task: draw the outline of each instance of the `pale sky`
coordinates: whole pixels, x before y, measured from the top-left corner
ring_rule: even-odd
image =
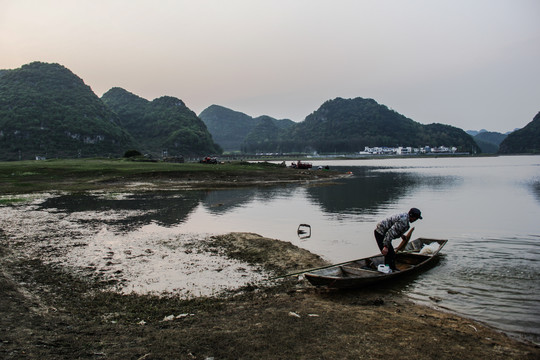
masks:
[[[540,0],[132,0],[0,0],[0,69],[14,69],[33,61],[62,64],[84,80],[99,97],[115,85],[149,100],[166,95],[180,98],[197,114],[213,103],[254,116],[264,115],[301,121],[327,100],[335,98],[371,98],[422,124],[438,122],[461,128],[504,132],[525,126],[540,110]]]

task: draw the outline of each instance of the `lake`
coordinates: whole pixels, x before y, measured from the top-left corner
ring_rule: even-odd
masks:
[[[426,272],[387,287],[389,291],[402,292],[417,302],[446,309],[483,322],[517,336],[523,336],[538,343],[540,336],[540,156],[506,156],[501,157],[474,157],[402,158],[319,161],[313,161],[314,167],[327,165],[332,169],[352,173],[348,177],[335,181],[332,185],[306,184],[275,187],[170,193],[134,194],[121,199],[105,199],[89,195],[63,196],[50,199],[43,206],[75,211],[109,208],[113,209],[147,209],[150,213],[122,220],[127,231],[155,233],[164,232],[181,234],[196,233],[218,234],[230,232],[253,232],[263,236],[288,241],[319,255],[332,262],[341,262],[379,253],[373,235],[376,223],[387,216],[416,207],[422,210],[423,219],[414,223],[415,230],[412,237],[449,239],[438,265]],[[310,224],[311,237],[299,236],[297,230],[300,224]]]

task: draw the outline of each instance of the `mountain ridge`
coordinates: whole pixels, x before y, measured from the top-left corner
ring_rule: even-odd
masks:
[[[81,78],[62,65],[55,63],[32,62],[17,69],[0,71],[0,160],[19,160],[37,158],[120,157],[128,151],[139,148],[151,156],[203,156],[209,153],[216,154],[221,153],[221,148],[215,143],[202,120],[179,99],[167,95],[149,101],[116,86],[99,98]]]
[[[104,93],[101,99],[107,106],[117,114],[125,127],[134,137],[144,152],[159,156],[165,153],[169,156],[200,155],[209,153],[214,154],[222,152],[221,147],[214,142],[203,121],[179,99],[171,96],[162,96],[151,101],[147,100],[124,89],[116,87]]]
[[[255,118],[241,112],[237,111],[215,104],[209,106],[200,113],[199,117],[203,120],[215,141],[221,145],[225,151],[238,151],[242,149],[246,138],[257,138],[258,135],[251,132],[256,131],[257,126],[268,120],[272,122],[280,131],[295,123],[289,119],[276,119],[267,115],[262,115]]]
[[[152,156],[195,156],[219,154],[223,151],[255,153],[260,152],[282,153],[287,152],[351,153],[363,151],[365,147],[381,146],[394,147],[405,146],[418,147],[455,146],[461,152],[479,153],[481,148],[490,153],[535,153],[539,151],[537,141],[540,136],[540,112],[527,126],[508,135],[489,132],[483,129],[473,137],[457,127],[438,123],[423,125],[369,98],[335,98],[326,101],[302,121],[297,123],[289,119],[276,119],[266,115],[255,117],[217,105],[211,105],[197,116],[182,100],[171,96],[162,96],[150,101],[119,87],[113,87],[99,98],[83,80],[64,66],[54,63],[33,62],[11,70],[0,70],[0,145],[2,149],[0,160],[13,160],[40,157],[68,157],[121,156],[125,151],[136,148]]]
[[[306,117],[304,121],[296,123],[292,122],[286,127],[279,129],[272,129],[267,123],[263,129],[259,129],[260,134],[247,136],[236,131],[236,137],[245,139],[240,147],[245,152],[269,152],[273,153],[288,152],[356,152],[363,151],[366,146],[439,146],[444,145],[457,147],[464,151],[480,152],[480,149],[473,139],[461,129],[443,124],[435,124],[423,125],[398,113],[384,105],[377,103],[374,99],[364,98],[345,99],[339,97],[325,102],[315,111]],[[219,122],[220,111],[245,117],[251,118],[242,113],[219,106],[212,105],[212,121]],[[234,122],[234,118],[229,118],[219,125],[221,126],[228,122]],[[199,116],[205,121],[206,108]],[[207,126],[214,136],[215,127]],[[241,142],[237,138],[237,144]]]
[[[14,160],[41,157],[78,157],[101,156],[120,156],[125,149],[134,146],[133,138],[123,129],[117,116],[105,106],[84,81],[62,65],[34,62],[17,69],[2,71],[0,77],[0,142],[2,149],[0,160]]]
[[[536,154],[540,153],[540,110],[529,123],[524,127],[509,134],[501,143],[499,147],[499,154]]]

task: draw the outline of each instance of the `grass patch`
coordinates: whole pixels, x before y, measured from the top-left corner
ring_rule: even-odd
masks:
[[[70,191],[86,191],[106,188],[110,190],[113,184],[118,184],[141,181],[207,181],[236,182],[235,177],[248,177],[252,180],[259,177],[278,178],[289,176],[295,174],[291,170],[274,164],[266,163],[257,163],[235,162],[214,165],[194,163],[139,162],[122,159],[70,159],[62,160],[0,162],[0,194],[16,194],[57,190]]]
[[[0,194],[17,194],[60,190],[61,191],[85,191],[101,189],[112,190],[119,188],[126,184],[136,182],[169,182],[173,181],[218,183],[222,186],[235,186],[257,181],[273,181],[300,180],[311,177],[332,176],[326,172],[302,172],[279,165],[266,162],[253,163],[243,162],[233,162],[221,164],[181,163],[153,162],[137,162],[124,159],[68,159],[62,160],[0,162]]]
[[[23,198],[0,198],[0,205],[12,205],[18,203],[24,202],[28,200],[29,199]]]

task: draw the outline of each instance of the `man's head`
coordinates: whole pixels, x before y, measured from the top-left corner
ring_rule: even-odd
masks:
[[[421,211],[419,209],[415,208],[411,208],[408,214],[409,214],[409,221],[412,222],[413,222],[419,219],[423,219],[421,215]]]

